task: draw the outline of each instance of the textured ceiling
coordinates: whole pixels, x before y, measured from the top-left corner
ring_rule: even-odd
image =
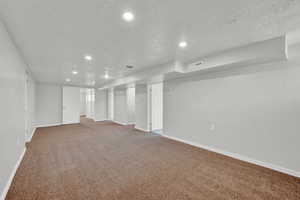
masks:
[[[226,49],[270,38],[284,34],[292,30],[300,28],[300,0],[228,0],[224,1],[216,0],[120,0],[87,0],[83,1],[65,0],[0,0],[0,11],[1,17],[27,61],[31,70],[38,80],[43,82],[64,83],[66,78],[71,78],[71,84],[97,86],[111,80],[116,79],[134,71],[156,66],[160,64],[175,60],[179,60],[185,62]],[[132,11],[137,19],[130,23],[123,21],[121,17],[124,11]],[[186,49],[179,49],[177,45],[180,40],[185,40],[189,43]],[[84,54],[91,54],[94,60],[88,64],[83,58]],[[105,80],[103,76],[107,68],[113,79]],[[80,73],[72,76],[71,69],[77,69]],[[124,67],[129,64],[134,66],[134,70],[129,70]]]

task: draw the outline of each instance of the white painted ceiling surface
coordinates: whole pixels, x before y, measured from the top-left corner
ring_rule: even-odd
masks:
[[[216,0],[99,0],[86,0],[82,1],[66,0],[0,0],[0,11],[1,17],[24,56],[37,80],[41,82],[64,83],[66,78],[71,78],[71,85],[91,86],[98,87],[111,81],[125,76],[129,73],[149,67],[156,67],[164,63],[177,60],[185,62],[223,50],[279,36],[300,27],[300,0],[228,0],[224,1]],[[129,10],[135,14],[135,20],[129,23],[122,20],[122,13]],[[82,58],[86,53],[93,56],[94,60],[88,63]],[[178,43],[183,40],[187,41],[188,45],[185,49],[178,48]],[[104,79],[105,68],[109,70],[109,74],[113,78],[108,80]],[[127,70],[124,65],[134,65],[134,70]],[[72,75],[72,69],[78,70],[80,74]]]

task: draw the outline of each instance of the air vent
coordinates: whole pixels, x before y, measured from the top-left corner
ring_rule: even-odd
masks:
[[[131,69],[133,69],[135,67],[131,65],[126,65],[126,68]]]
[[[203,63],[203,61],[201,61],[194,64],[197,66],[204,64]]]

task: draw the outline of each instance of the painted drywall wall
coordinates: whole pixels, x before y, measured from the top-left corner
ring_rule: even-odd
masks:
[[[126,93],[127,109],[127,124],[135,124],[135,87],[129,87],[126,89]]]
[[[95,90],[93,89],[86,89],[86,117],[92,119],[96,118],[95,117],[94,104],[95,106]]]
[[[114,88],[111,88],[109,89],[108,90],[107,104],[108,108],[107,110],[108,112],[108,120],[114,120]]]
[[[140,85],[136,87],[135,102],[135,116],[136,118],[135,123],[135,127],[142,130],[149,131],[148,126],[148,110],[147,90],[147,86],[145,85]]]
[[[40,83],[36,83],[36,126],[46,126],[50,125],[61,124],[62,122],[62,86],[58,85]]]
[[[82,88],[80,90],[80,115],[86,115],[86,89]]]
[[[295,62],[289,62],[273,63],[266,65],[256,66],[257,69],[262,68],[270,69],[274,68],[274,70],[251,72],[230,74],[202,76],[194,76],[189,78],[167,81],[164,88],[164,134],[190,142],[241,155],[249,158],[267,163],[300,173],[300,159],[299,155],[300,137],[299,133],[300,127],[300,92],[300,74],[299,61]],[[249,69],[254,66],[248,66]]]
[[[115,121],[119,123],[128,125],[129,124],[134,124],[135,122],[135,87],[127,87],[129,88],[115,89],[114,92],[114,109],[113,107],[114,113],[114,121]]]
[[[120,89],[118,90],[114,90],[114,121],[123,124],[127,124],[127,105],[126,94],[126,90],[124,89]]]
[[[95,119],[96,121],[100,121],[107,120],[107,90],[95,90]]]
[[[151,84],[151,125],[151,131],[157,132],[161,132],[163,128],[163,83],[154,83],[156,84]]]
[[[1,96],[0,101],[0,109],[1,113],[0,118],[1,123],[0,130],[0,199],[4,199],[9,186],[9,184],[13,177],[15,170],[22,155],[25,149],[26,134],[25,129],[25,89],[26,75],[25,71],[27,67],[10,37],[4,25],[0,22],[0,75],[0,92]]]
[[[62,114],[62,118],[63,124],[71,124],[80,123],[80,89],[79,87],[63,86],[62,90],[63,90],[63,103],[62,110],[63,108]]]
[[[27,117],[26,118],[27,122],[26,133],[26,140],[29,141],[32,137],[34,133],[35,129],[35,114],[36,100],[35,102],[36,95],[35,90],[36,84],[34,79],[27,73],[26,80],[27,78],[27,83],[25,97],[26,95],[27,100],[25,100],[25,109]]]

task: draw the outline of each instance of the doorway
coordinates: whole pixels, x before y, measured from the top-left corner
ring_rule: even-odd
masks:
[[[149,121],[149,127],[150,131],[158,134],[162,134],[163,132],[163,83],[156,83],[148,86],[149,94],[148,98],[149,106],[149,117],[148,115]]]
[[[96,120],[95,109],[95,98],[96,94],[95,93],[95,89],[91,88],[80,88],[80,122],[87,121],[94,121]]]
[[[84,89],[86,90],[85,95],[86,93],[86,118],[93,119],[94,121],[95,115],[94,105],[95,103],[95,90],[93,89]]]

